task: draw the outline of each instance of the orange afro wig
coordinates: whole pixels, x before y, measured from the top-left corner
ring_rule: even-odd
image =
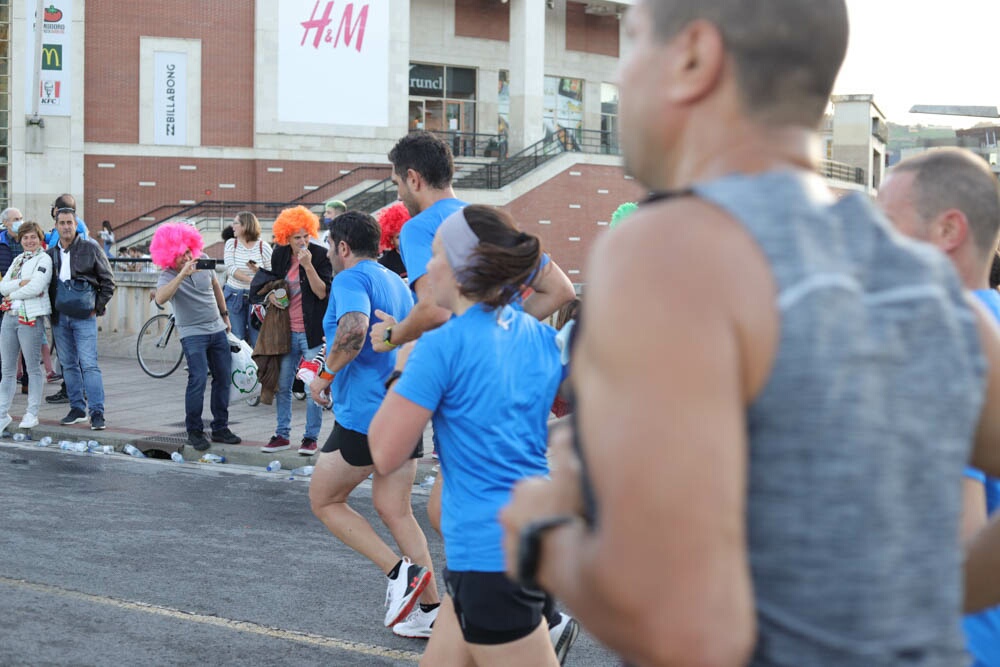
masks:
[[[298,206],[283,210],[275,220],[272,229],[276,242],[281,245],[287,245],[291,236],[303,230],[312,238],[319,238],[319,220],[317,216],[304,206]]]
[[[154,263],[162,268],[172,268],[179,257],[189,250],[195,258],[200,256],[204,247],[204,240],[197,228],[187,223],[179,222],[162,224],[157,228],[150,244],[150,255]]]
[[[379,213],[378,220],[381,230],[380,251],[385,251],[394,248],[392,238],[399,234],[403,226],[411,217],[404,204],[400,201],[384,209]]]

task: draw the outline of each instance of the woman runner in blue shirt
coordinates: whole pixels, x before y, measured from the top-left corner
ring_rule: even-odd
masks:
[[[547,418],[563,374],[554,329],[510,304],[541,261],[540,239],[517,230],[508,214],[490,207],[472,205],[450,215],[437,231],[427,272],[435,302],[457,315],[439,328],[422,334],[408,360],[397,358],[405,366],[370,425],[369,439],[376,470],[385,475],[405,463],[430,419],[437,434],[444,483],[441,524],[448,567],[444,575],[448,594],[440,608],[422,665],[559,664],[542,617],[544,593],[515,584],[506,577],[498,512],[508,502],[512,486],[525,477],[547,474]]]

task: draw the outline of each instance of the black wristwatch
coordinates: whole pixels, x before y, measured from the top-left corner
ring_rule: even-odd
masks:
[[[541,553],[541,541],[545,533],[555,528],[568,524],[574,520],[574,516],[560,515],[532,522],[523,527],[521,531],[518,549],[517,570],[517,579],[522,586],[532,589],[540,589],[539,584],[536,580]]]
[[[384,384],[387,391],[389,390],[396,380],[400,378],[402,374],[402,370],[394,369],[388,377]]]

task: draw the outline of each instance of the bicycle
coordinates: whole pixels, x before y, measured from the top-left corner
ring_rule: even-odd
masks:
[[[141,369],[152,377],[159,379],[168,377],[179,367],[183,358],[183,348],[181,347],[179,335],[176,331],[176,322],[173,314],[159,313],[150,318],[140,330],[137,342],[137,356]],[[244,399],[249,406],[254,407],[260,403],[260,394]],[[165,310],[162,306],[156,304],[158,309]]]
[[[165,378],[172,374],[180,365],[183,359],[183,350],[181,346],[179,334],[176,330],[176,322],[173,314],[159,313],[152,316],[139,331],[136,347],[138,362],[143,371],[154,378]],[[164,309],[157,304],[158,309]]]

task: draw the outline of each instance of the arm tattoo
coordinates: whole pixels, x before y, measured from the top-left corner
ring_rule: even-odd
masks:
[[[367,332],[368,317],[358,312],[349,312],[339,319],[337,326],[337,331],[333,348],[334,352],[345,352],[356,354],[362,349]]]

